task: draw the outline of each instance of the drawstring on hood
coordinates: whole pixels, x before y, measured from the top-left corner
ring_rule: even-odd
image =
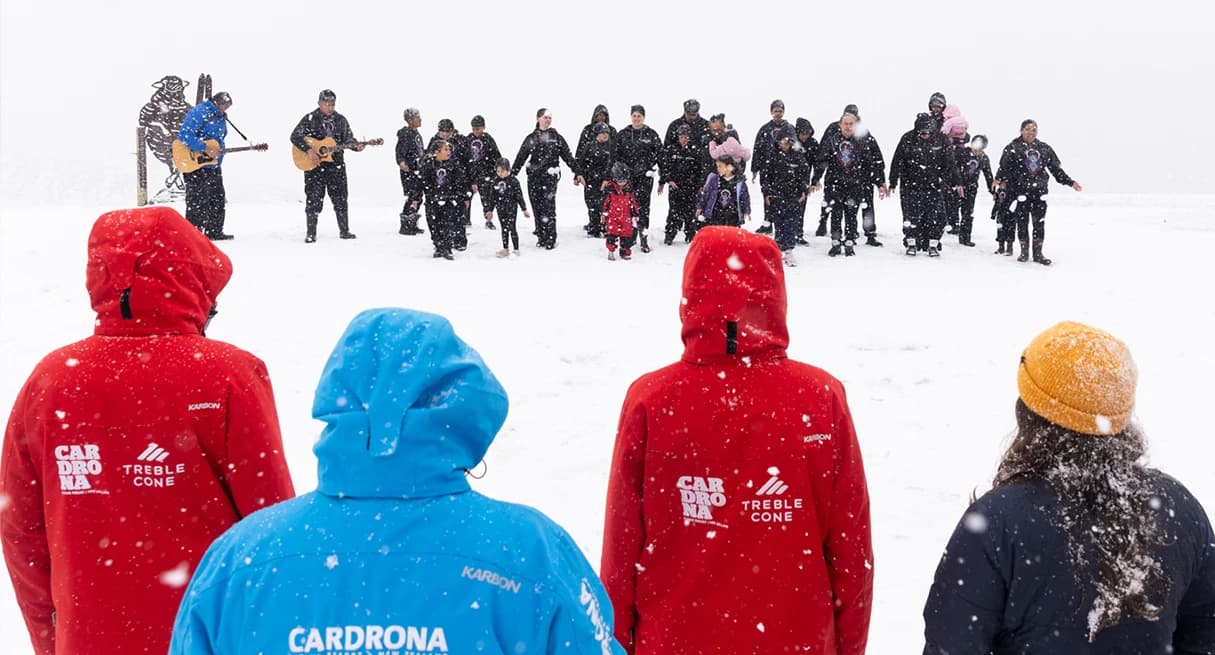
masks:
[[[695,364],[706,364],[745,357],[755,361],[765,358],[784,358],[788,343],[786,290],[780,250],[772,239],[735,227],[709,226],[698,231],[685,260],[683,275],[683,298],[680,312],[685,349],[682,360]]]
[[[112,211],[98,217],[89,236],[86,285],[93,308],[97,314],[95,334],[107,336],[135,336],[157,334],[201,334],[209,312],[231,277],[232,267],[229,258],[174,209],[161,206]]]
[[[450,323],[442,316],[404,309],[388,308],[363,311],[351,322],[333,350],[318,383],[313,406],[313,417],[328,423],[314,449],[318,459],[319,492],[340,497],[417,498],[464,492],[470,488],[464,474],[478,465],[505,419],[508,407],[507,394],[477,352],[457,337]]]

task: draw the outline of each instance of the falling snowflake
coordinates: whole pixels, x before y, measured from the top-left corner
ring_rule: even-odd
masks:
[[[339,565],[339,557],[335,554],[331,554],[326,558],[325,563],[326,568],[332,570]]]
[[[188,562],[182,562],[176,567],[170,570],[162,572],[158,578],[161,583],[169,587],[176,588],[184,587],[189,579],[189,566]]]
[[[983,514],[976,512],[971,512],[966,515],[963,520],[964,525],[967,530],[974,534],[980,534],[985,533],[988,527],[988,520]]]
[[[756,627],[758,631],[762,633],[765,632],[765,628],[764,624],[762,622],[758,623],[757,623]]]
[[[732,254],[727,260],[727,265],[730,270],[737,271],[742,270],[745,266],[740,259],[737,254]]]
[[[68,358],[65,362],[65,366],[70,367],[75,367],[79,365],[79,360],[75,358]]]

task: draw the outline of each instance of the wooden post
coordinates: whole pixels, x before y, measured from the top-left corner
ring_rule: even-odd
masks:
[[[144,127],[137,127],[137,149],[136,153],[137,161],[137,206],[141,207],[147,205],[148,199],[147,185],[146,136]]]

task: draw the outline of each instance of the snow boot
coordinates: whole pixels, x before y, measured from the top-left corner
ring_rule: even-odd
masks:
[[[631,260],[631,249],[625,248],[621,250],[620,258],[623,260]]]
[[[782,261],[786,267],[797,267],[797,262],[792,251],[784,251],[782,254]]]
[[[773,227],[771,223],[767,221],[763,221],[765,222],[756,230],[757,233],[762,234],[773,234]]]
[[[1017,258],[1017,262],[1028,262],[1030,255],[1030,247],[1028,241],[1021,241],[1021,254]]]
[[[644,232],[640,237],[640,249],[642,253],[650,253],[651,249],[648,244],[648,236]]]
[[[609,250],[607,255],[607,259],[610,261],[615,261],[616,259],[615,251],[611,250]]]
[[[994,254],[1004,254],[1005,250],[1005,241],[998,241],[998,248]]]
[[[847,257],[855,256],[855,252],[854,247],[850,245],[846,245],[844,248],[844,255]]]
[[[883,245],[874,235],[870,235],[866,237],[866,245],[876,247],[883,247]]]
[[[940,256],[940,252],[937,247],[929,246],[927,250],[927,253],[930,258],[935,258]]]
[[[838,244],[834,244],[829,250],[827,254],[831,257],[837,257],[841,252],[841,246]]]

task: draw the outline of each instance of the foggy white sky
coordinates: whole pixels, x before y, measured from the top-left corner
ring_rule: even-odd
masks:
[[[1215,141],[1212,119],[1215,30],[1196,13],[1200,3],[1041,2],[953,4],[768,2],[764,3],[443,3],[299,2],[282,5],[227,2],[2,2],[0,10],[0,204],[133,202],[133,144],[138,110],[153,92],[150,83],[169,73],[193,81],[205,71],[236,98],[231,118],[255,141],[268,141],[272,150],[226,165],[230,197],[247,200],[298,200],[302,185],[297,171],[287,163],[287,135],[324,87],[338,91],[338,106],[361,137],[385,137],[388,147],[358,155],[352,166],[352,201],[394,203],[400,194],[391,149],[404,106],[422,107],[427,134],[441,117],[451,117],[464,132],[473,113],[483,113],[504,151],[513,156],[539,105],[553,108],[556,128],[571,137],[586,123],[593,105],[604,101],[620,126],[634,101],[647,105],[650,123],[660,130],[679,113],[683,98],[698,97],[706,114],[723,111],[749,142],[766,118],[770,99],[786,101],[789,117],[807,116],[820,132],[848,102],[856,103],[887,157],[932,91],[941,90],[968,115],[973,133],[987,133],[995,150],[1014,137],[1023,117],[1039,120],[1041,138],[1056,148],[1067,171],[1091,192],[1215,192],[1215,177],[1205,159]],[[158,164],[150,161],[152,181],[164,176]]]

